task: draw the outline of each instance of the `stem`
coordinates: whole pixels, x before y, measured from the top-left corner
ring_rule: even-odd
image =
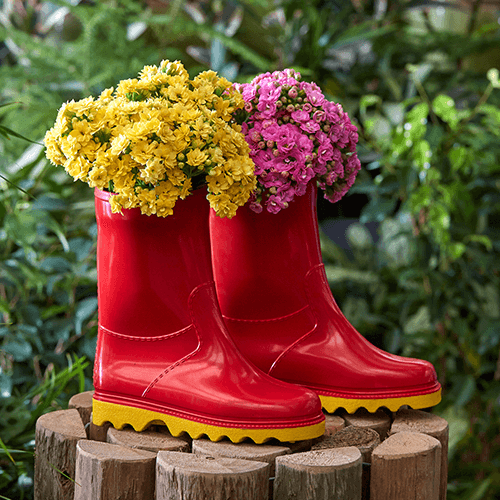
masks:
[[[470,36],[472,34],[475,28],[479,11],[480,8],[483,0],[475,0],[473,4],[472,5],[471,12],[471,16],[469,22],[468,29],[467,27],[467,32]]]
[[[429,112],[431,117],[431,121],[432,121],[434,125],[438,125],[438,120],[432,108],[432,104],[423,86],[420,81],[417,80],[412,77],[412,79],[418,92],[423,100],[426,102],[429,108]]]

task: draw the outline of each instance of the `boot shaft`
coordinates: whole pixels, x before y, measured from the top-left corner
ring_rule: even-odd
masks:
[[[141,214],[140,209],[124,209],[123,214],[111,212],[109,201],[110,193],[95,190],[95,204],[98,229],[98,244],[97,253],[99,324],[109,330],[129,335],[144,337],[168,334],[186,327],[191,324],[187,305],[190,294],[197,286],[212,281],[209,232],[208,223],[209,206],[204,188],[176,204],[174,214],[164,218]]]
[[[319,240],[316,205],[317,187],[310,182],[305,195],[296,197],[289,207],[275,214],[265,211],[256,214],[246,206],[240,208],[235,217],[229,220],[217,218],[212,210],[210,214],[210,225],[213,267],[216,283],[224,283],[217,291],[222,311],[226,316],[234,318],[263,320],[291,314],[308,305],[304,290],[304,279],[310,269],[322,263]]]

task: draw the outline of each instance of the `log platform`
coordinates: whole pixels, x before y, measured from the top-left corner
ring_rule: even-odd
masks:
[[[39,418],[36,425],[35,500],[205,500],[278,500],[292,498],[299,500],[403,500],[407,499],[446,500],[447,470],[448,423],[441,418],[425,411],[405,409],[392,413],[384,409],[371,414],[363,410],[350,414],[339,412],[327,416],[325,435],[315,440],[292,443],[281,443],[274,440],[261,445],[248,441],[236,445],[227,440],[212,442],[206,439],[191,440],[188,436],[173,437],[164,426],[153,425],[139,434],[129,427],[118,431],[109,425],[95,426],[91,418],[92,390],[71,397],[68,410],[54,411]]]

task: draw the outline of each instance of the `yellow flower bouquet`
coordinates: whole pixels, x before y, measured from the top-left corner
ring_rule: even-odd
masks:
[[[206,71],[191,79],[181,62],[162,61],[160,66],[145,66],[137,78],[120,81],[117,87],[104,90],[97,99],[90,97],[64,104],[59,111],[55,124],[45,135],[46,155],[53,164],[61,166],[76,180],[87,182],[89,186],[115,193],[110,200],[113,212],[120,212],[122,208],[139,208],[143,214],[165,217],[173,213],[173,207],[179,198],[184,199],[194,189],[205,183],[208,187],[208,201],[219,216],[232,217],[238,207],[245,204],[256,185],[253,163],[249,156],[249,147],[233,114],[244,106],[243,98],[232,86],[230,82],[211,71]]]

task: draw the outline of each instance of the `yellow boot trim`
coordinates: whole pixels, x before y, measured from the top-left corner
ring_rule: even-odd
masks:
[[[211,441],[218,441],[227,436],[233,443],[238,443],[250,437],[257,445],[274,438],[283,442],[290,442],[311,439],[324,435],[325,422],[301,427],[277,428],[242,428],[215,426],[145,409],[105,402],[93,399],[92,422],[99,427],[108,421],[117,429],[121,429],[127,424],[132,426],[137,431],[141,431],[151,424],[163,424],[167,426],[171,434],[176,437],[185,432],[189,434],[194,440],[206,435]]]
[[[381,407],[385,407],[394,412],[404,405],[408,405],[413,409],[418,409],[431,407],[437,405],[441,400],[441,388],[438,391],[428,394],[423,395],[381,399],[353,399],[332,397],[319,394],[320,399],[323,407],[327,412],[332,413],[339,408],[343,408],[349,413],[353,413],[360,408],[364,408],[368,411],[373,413]]]

